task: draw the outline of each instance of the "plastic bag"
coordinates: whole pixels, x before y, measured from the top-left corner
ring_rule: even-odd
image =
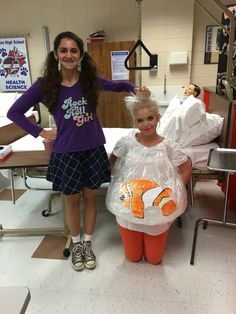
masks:
[[[178,173],[178,169],[172,163],[168,156],[168,150],[164,145],[160,144],[152,148],[139,145],[135,145],[129,149],[125,156],[117,159],[114,169],[114,175],[108,188],[106,199],[106,207],[115,215],[122,218],[131,223],[149,225],[169,225],[180,215],[185,211],[187,203],[187,198],[186,189]]]

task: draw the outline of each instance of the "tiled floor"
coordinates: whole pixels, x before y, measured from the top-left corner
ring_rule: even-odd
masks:
[[[198,241],[196,251],[195,265],[190,265],[190,258],[194,224],[195,220],[202,216],[217,217],[221,216],[223,205],[223,195],[215,181],[197,182],[195,189],[195,205],[187,210],[183,217],[183,228],[179,229],[176,223],[172,225],[165,256],[161,265],[155,266],[142,262],[135,264],[127,261],[124,257],[120,239],[114,217],[105,209],[103,194],[100,195],[98,204],[99,210],[94,240],[94,249],[98,258],[98,266],[94,271],[85,270],[76,273],[72,268],[69,261],[30,258],[43,238],[42,236],[3,236],[0,240],[0,286],[28,286],[32,295],[26,314],[35,314],[40,313],[53,314],[57,313],[70,314],[84,313],[105,314],[115,313],[129,314],[174,313],[201,314],[229,314],[236,313],[236,229],[209,226],[207,230],[199,229]],[[56,214],[46,218],[41,215],[41,211],[46,208],[49,191],[37,191],[27,190],[14,205],[9,201],[0,201],[0,223],[7,228],[30,226],[42,227],[46,225],[58,226],[63,225],[60,200],[56,198],[53,203],[53,210]],[[41,184],[45,186],[45,182],[40,179],[31,179],[32,184]],[[22,178],[18,178],[16,182],[18,188],[23,188]],[[231,212],[232,219],[236,220],[236,214]]]

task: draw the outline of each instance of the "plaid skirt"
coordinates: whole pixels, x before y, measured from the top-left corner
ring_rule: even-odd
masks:
[[[48,181],[52,182],[52,189],[55,191],[59,191],[66,195],[71,195],[82,191],[84,187],[92,189],[98,189],[102,183],[110,181],[110,176],[111,176],[109,164],[107,154],[103,145],[99,147],[94,149],[79,152],[67,153],[57,153],[53,152],[49,162],[47,175],[46,177]]]

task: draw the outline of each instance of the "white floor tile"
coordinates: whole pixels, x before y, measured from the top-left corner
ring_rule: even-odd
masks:
[[[206,230],[199,228],[195,259],[195,264],[190,266],[190,258],[195,220],[201,217],[209,217],[217,219],[222,216],[223,208],[223,195],[215,181],[197,182],[195,189],[195,204],[186,211],[182,218],[183,225],[181,229],[174,223],[169,234],[165,256],[161,264],[156,266],[150,265],[143,261],[138,263],[132,263],[126,260],[114,216],[105,209],[104,193],[100,193],[98,199],[98,218],[94,238],[93,247],[98,259],[97,269],[90,271],[85,269],[81,272],[74,272],[69,261],[30,258],[44,236],[10,236],[5,235],[0,238],[0,280],[1,286],[28,286],[32,296],[27,313],[32,314],[42,313],[53,314],[81,313],[108,314],[112,313],[123,314],[149,314],[153,313],[176,314],[190,313],[197,314],[231,314],[236,313],[236,253],[235,246],[236,230],[232,228],[225,228],[209,225]],[[0,201],[0,222],[5,228],[30,227],[63,226],[63,217],[60,198],[56,198],[53,202],[53,215],[49,217],[42,217],[42,210],[47,208],[50,191],[41,191],[27,190],[13,205],[11,201]],[[30,179],[30,185],[47,187],[47,183],[38,179]],[[16,178],[16,187],[25,188],[22,178]],[[230,219],[236,222],[236,212],[230,212]]]

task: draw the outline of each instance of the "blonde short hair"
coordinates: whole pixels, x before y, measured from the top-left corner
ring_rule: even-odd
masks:
[[[132,96],[129,96],[125,97],[125,101],[127,109],[129,110],[132,117],[133,121],[135,121],[135,114],[139,109],[148,107],[148,108],[152,107],[157,115],[159,115],[159,108],[158,103],[155,99],[148,97],[144,97],[141,95],[136,95]]]

